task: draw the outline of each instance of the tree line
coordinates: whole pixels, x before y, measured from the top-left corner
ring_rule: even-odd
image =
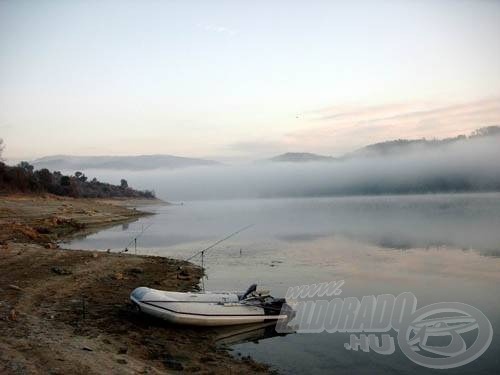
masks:
[[[135,198],[155,198],[155,192],[149,190],[141,191],[130,188],[126,180],[122,179],[120,185],[115,185],[98,181],[95,177],[90,181],[85,174],[79,171],[75,172],[74,175],[65,175],[58,171],[52,172],[45,168],[39,170],[35,170],[34,166],[25,161],[21,162],[15,166],[9,166],[2,162],[1,155],[3,148],[3,143],[0,138],[0,193],[48,193],[60,196],[65,196],[87,198],[114,198],[118,197]]]

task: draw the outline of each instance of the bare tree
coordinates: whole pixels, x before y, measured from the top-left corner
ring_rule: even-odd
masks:
[[[5,146],[4,145],[3,139],[0,138],[0,161],[4,160],[2,158],[2,152]]]

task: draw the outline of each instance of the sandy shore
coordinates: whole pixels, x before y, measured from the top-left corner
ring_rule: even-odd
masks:
[[[92,231],[102,227],[133,220],[147,213],[124,207],[123,200],[118,204],[108,201],[71,199],[54,197],[0,196],[0,374],[156,374],[190,372],[213,373],[267,373],[269,369],[248,359],[239,360],[230,356],[227,351],[216,345],[217,332],[213,330],[172,326],[136,313],[128,301],[129,292],[137,286],[144,285],[165,289],[184,291],[196,289],[202,270],[192,264],[164,258],[60,249],[56,242],[82,231]],[[184,272],[178,273],[181,265]]]

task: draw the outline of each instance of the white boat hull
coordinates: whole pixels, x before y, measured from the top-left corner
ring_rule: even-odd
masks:
[[[240,302],[237,293],[189,293],[169,292],[146,288],[138,288],[131,293],[131,300],[142,312],[176,324],[203,326],[224,326],[244,324],[249,324],[276,321],[287,318],[287,315],[275,314],[266,314],[265,309],[261,307],[248,305]]]

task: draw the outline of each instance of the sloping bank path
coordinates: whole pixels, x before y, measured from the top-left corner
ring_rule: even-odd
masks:
[[[249,359],[239,360],[230,356],[226,350],[218,348],[215,342],[216,332],[212,330],[172,326],[136,313],[129,303],[129,292],[138,286],[145,285],[170,290],[187,291],[196,289],[202,270],[192,264],[167,258],[89,251],[67,250],[57,248],[56,241],[75,233],[130,220],[146,214],[108,201],[62,198],[50,196],[0,196],[0,374],[156,374],[194,372],[201,373],[267,373],[270,369]],[[184,268],[179,277],[179,266]]]

